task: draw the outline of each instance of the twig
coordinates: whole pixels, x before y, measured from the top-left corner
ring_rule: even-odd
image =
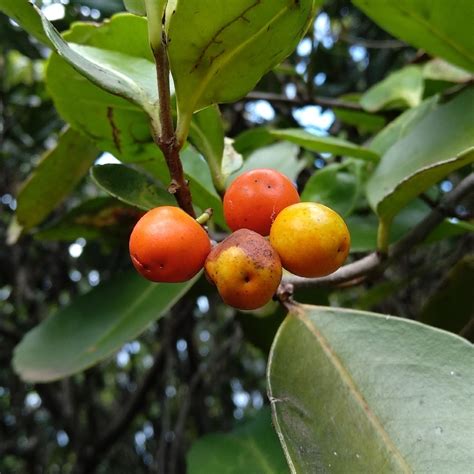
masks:
[[[355,285],[362,282],[361,277],[366,277],[375,272],[384,270],[386,266],[394,260],[406,254],[411,248],[425,240],[432,231],[449,215],[451,215],[457,204],[459,202],[470,193],[474,191],[474,173],[471,173],[452,191],[443,197],[437,207],[433,209],[428,216],[401,239],[390,247],[386,258],[382,255],[375,252],[368,255],[357,261],[342,267],[334,273],[326,277],[309,279],[296,276],[290,276],[283,278],[282,285],[291,284],[296,288],[309,287],[333,287],[342,285],[347,286],[346,283],[353,281]]]
[[[270,102],[279,102],[297,106],[314,105],[330,108],[337,108],[349,110],[363,111],[364,110],[361,105],[355,102],[350,102],[328,97],[315,96],[306,98],[290,98],[280,94],[257,91],[249,93],[243,100],[247,101],[260,100],[266,100]]]
[[[372,40],[355,37],[344,33],[339,34],[340,39],[345,42],[351,44],[359,45],[369,49],[398,49],[407,47],[411,47],[409,45],[401,41],[397,40]]]

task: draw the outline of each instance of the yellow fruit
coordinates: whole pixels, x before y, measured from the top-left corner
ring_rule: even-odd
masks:
[[[297,275],[305,277],[320,277],[332,273],[340,267],[348,256],[350,245],[350,234],[344,221],[335,211],[321,204],[305,202],[292,205],[281,211],[272,226],[270,234],[270,243],[279,255],[284,268]]]
[[[271,300],[279,285],[282,275],[281,263],[277,253],[262,236],[248,229],[241,229],[232,234],[212,250],[206,259],[205,266],[206,275],[217,287],[218,291],[225,303],[239,309],[247,310],[259,308]]]

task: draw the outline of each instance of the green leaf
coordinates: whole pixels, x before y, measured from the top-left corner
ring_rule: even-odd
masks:
[[[145,1],[143,0],[123,0],[124,5],[127,11],[133,14],[142,16],[146,16],[146,12]]]
[[[436,109],[438,102],[438,96],[434,96],[422,102],[419,106],[407,110],[389,124],[380,132],[376,135],[370,144],[370,148],[381,155],[385,154],[391,146],[395,144],[399,140],[412,131],[413,127],[432,111]]]
[[[38,232],[34,234],[35,239],[48,240],[73,241],[80,237],[90,240],[96,240],[100,239],[110,241],[115,245],[118,243],[123,243],[129,236],[133,227],[144,212],[139,211],[133,207],[124,205],[115,199],[110,197],[99,197],[85,201],[42,229]]]
[[[158,155],[157,146],[147,147],[152,142],[149,118],[141,108],[127,100],[105,91],[82,76],[57,54],[53,54],[49,61],[46,73],[47,86],[56,108],[64,120],[93,140],[101,150],[108,151],[126,161],[141,161],[153,163],[149,158]],[[147,62],[148,66],[140,72],[144,76],[143,80],[150,81],[155,75],[153,60],[148,42],[147,24],[146,19],[131,14],[117,14],[108,21],[99,25],[88,23],[75,23],[70,31],[64,33],[64,38],[70,43],[79,44],[103,50],[104,54],[116,53]],[[148,150],[152,148],[154,155]]]
[[[222,120],[218,106],[210,106],[194,115],[190,128],[188,139],[193,145],[204,157],[209,165],[215,188],[221,191],[225,190],[225,180],[221,170],[224,148],[224,130]]]
[[[266,474],[286,474],[288,470],[278,439],[272,427],[270,411],[264,408],[258,413],[254,419],[243,424],[229,433],[223,434],[209,434],[198,440],[193,444],[187,458],[188,474],[241,474],[245,473]]]
[[[390,220],[398,212],[411,200],[453,171],[474,161],[474,122],[471,117],[474,109],[474,90],[466,90],[449,103],[440,107],[428,115],[414,127],[410,133],[400,140],[386,152],[367,184],[367,194],[370,204],[380,217]]]
[[[91,46],[87,46],[66,42],[54,27],[41,12],[38,8],[45,32],[60,56],[82,75],[101,88],[110,93],[124,98],[137,105],[147,112],[152,119],[156,119],[156,104],[158,100],[158,94],[156,84],[156,71],[155,64],[142,57],[132,56],[116,50],[108,50]]]
[[[169,33],[169,52],[171,69],[175,83],[179,110],[178,128],[185,130],[193,112],[212,104],[235,101],[252,89],[263,75],[279,63],[292,52],[305,32],[313,16],[316,5],[321,4],[320,0],[237,0],[225,3],[220,0],[180,0],[177,4],[175,13],[170,20]]]
[[[240,175],[248,171],[260,168],[271,168],[277,170],[285,175],[294,182],[301,171],[305,167],[305,163],[297,159],[299,151],[299,147],[293,143],[284,142],[271,145],[257,150],[250,155],[245,161],[243,166],[240,171],[230,176],[228,181],[228,185]]]
[[[474,80],[474,75],[466,71],[438,58],[436,58],[427,62],[423,67],[423,76],[425,79],[446,81],[456,83],[463,83]]]
[[[40,223],[71,193],[78,183],[84,177],[98,155],[98,150],[86,137],[71,129],[67,129],[59,138],[56,147],[46,153],[34,171],[23,185],[18,196],[18,204],[16,215],[19,223],[24,230],[28,230]]]
[[[97,185],[112,196],[128,204],[144,210],[149,210],[155,207],[167,205],[175,206],[176,202],[170,193],[165,189],[161,183],[154,182],[145,174],[136,170],[120,164],[110,164],[94,166],[91,171],[91,176]]]
[[[269,133],[269,129],[264,127],[255,127],[247,130],[241,133],[235,138],[234,145],[235,150],[239,153],[243,155],[247,155],[256,150],[263,147],[267,146],[271,144],[275,141],[275,138]]]
[[[368,149],[354,144],[343,139],[327,136],[318,136],[301,129],[286,129],[284,130],[274,130],[270,131],[271,135],[281,140],[289,141],[309,150],[317,152],[327,152],[339,155],[344,155],[371,161],[377,161],[379,157],[377,153]]]
[[[44,31],[41,19],[32,3],[28,0],[0,0],[0,12],[4,13],[10,17],[23,28],[26,32],[30,34],[42,43],[52,46]]]
[[[441,57],[450,62],[470,71],[474,71],[474,37],[472,33],[472,19],[474,15],[474,3],[470,0],[458,0],[454,3],[443,0],[401,0],[397,1],[387,0],[351,0],[358,7],[379,25],[393,35],[417,47],[425,50],[431,55]]]
[[[334,472],[399,473],[424,472],[428,473],[469,472],[474,460],[471,447],[472,426],[465,413],[470,403],[474,381],[472,345],[462,338],[415,322],[387,316],[347,309],[298,305],[281,326],[273,345],[268,366],[268,387],[276,428],[292,473]]]
[[[15,372],[25,381],[38,382],[50,382],[84,370],[111,355],[127,341],[137,336],[147,328],[149,324],[165,314],[191,287],[197,279],[181,284],[156,284],[143,279],[133,271],[119,276],[84,295],[78,297],[68,306],[59,310],[27,334],[15,349],[13,363]]]
[[[317,202],[321,203],[333,209],[343,216],[349,215],[356,205],[361,189],[361,179],[355,168],[358,165],[350,166],[345,163],[343,164],[333,164],[315,172],[309,179],[301,195],[301,201]]]
[[[474,314],[474,300],[472,297],[472,283],[474,280],[474,255],[468,255],[459,261],[450,271],[447,277],[441,284],[437,291],[432,294],[422,309],[420,315],[420,321],[424,323],[457,333],[461,332],[463,328],[467,325]]]
[[[366,111],[375,112],[385,108],[394,108],[415,107],[419,105],[423,97],[424,85],[422,71],[419,66],[408,66],[400,70],[391,74],[385,79],[372,87],[361,96],[360,103]]]

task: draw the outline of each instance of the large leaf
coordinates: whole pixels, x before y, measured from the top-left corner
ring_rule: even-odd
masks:
[[[145,174],[136,170],[120,164],[111,164],[107,165],[99,165],[92,168],[91,172],[91,176],[98,186],[111,195],[128,204],[144,210],[149,210],[157,206],[170,205],[176,205],[176,201],[168,191],[159,183],[153,181]]]
[[[246,473],[265,474],[284,474],[288,472],[284,456],[273,429],[269,410],[263,409],[254,419],[245,423],[228,434],[210,434],[196,441],[192,446],[187,458],[188,474],[241,474]]]
[[[158,151],[156,146],[150,147],[151,141],[149,118],[141,108],[127,100],[105,91],[85,78],[57,54],[53,54],[48,63],[46,79],[48,89],[56,107],[63,119],[95,141],[99,148],[127,161],[137,161],[152,162]],[[108,22],[97,25],[89,23],[75,23],[70,31],[64,33],[64,38],[70,43],[78,44],[102,50],[104,54],[120,54],[142,61],[146,61],[147,67],[140,71],[146,81],[151,81],[155,74],[152,57],[148,43],[147,23],[144,18],[128,14],[114,15]]]
[[[474,16],[474,3],[470,0],[457,0],[453,2],[442,0],[352,0],[354,4],[364,11],[373,20],[393,35],[404,40],[417,47],[425,50],[432,55],[441,57],[452,63],[470,71],[474,71],[474,36],[472,32],[472,20]]]
[[[317,152],[327,152],[339,155],[345,155],[372,161],[377,161],[379,157],[376,152],[354,144],[346,140],[334,137],[324,137],[318,136],[301,129],[286,129],[284,130],[271,130],[271,135],[281,140],[286,140],[299,145],[309,150]]]
[[[140,57],[129,55],[117,49],[111,50],[66,42],[54,27],[41,12],[38,8],[45,32],[60,56],[82,75],[101,88],[112,94],[125,98],[148,112],[151,118],[156,118],[156,104],[158,100],[158,95],[156,83],[156,72],[154,63],[149,61],[144,57]],[[134,18],[133,14],[127,17]]]
[[[470,472],[474,459],[472,448],[472,423],[466,411],[472,402],[474,382],[474,354],[471,344],[459,337],[415,322],[361,311],[323,307],[299,306],[283,323],[275,339],[269,360],[268,375],[269,395],[272,403],[275,424],[292,473],[330,472],[343,473],[361,472],[370,473],[425,473]]]
[[[157,284],[146,281],[133,271],[119,276],[86,294],[79,297],[70,305],[60,310],[29,332],[15,349],[13,364],[15,370],[24,381],[47,382],[59,379],[83,370],[109,356],[126,342],[140,334],[149,324],[165,314],[192,286],[196,279],[182,284]]]
[[[235,101],[251,90],[262,76],[292,52],[307,29],[319,0],[234,0],[230,3],[219,0],[180,0],[170,21],[169,32],[169,52],[171,68],[175,82],[180,120],[187,121],[193,112],[215,103]]]
[[[32,3],[28,0],[0,0],[0,12],[2,12],[9,16],[27,32],[46,45],[51,45],[49,40],[44,31],[41,19]]]
[[[297,159],[299,151],[299,147],[293,143],[281,142],[254,151],[245,161],[243,166],[238,172],[231,175],[228,181],[229,184],[240,175],[248,171],[260,168],[270,168],[275,169],[284,174],[294,182],[306,163]]]
[[[474,88],[462,93],[449,103],[440,107],[428,115],[414,127],[412,131],[388,150],[368,182],[367,189],[367,194],[370,204],[383,219],[390,219],[412,199],[423,192],[451,172],[474,161],[474,122],[473,118],[474,102]]]
[[[33,173],[23,185],[18,196],[17,218],[20,225],[27,230],[42,222],[70,193],[87,172],[99,153],[91,141],[79,133],[71,129],[67,129],[59,138],[57,145],[50,151],[45,154]]]
[[[372,87],[361,96],[360,103],[365,110],[373,112],[386,108],[414,107],[420,104],[423,95],[424,87],[424,82],[421,68],[418,66],[407,66],[399,71],[392,73],[385,79]]]

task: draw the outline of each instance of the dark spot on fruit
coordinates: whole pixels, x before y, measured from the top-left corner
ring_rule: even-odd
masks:
[[[250,282],[250,278],[247,274],[244,278],[244,280],[246,283]]]
[[[164,264],[162,263],[160,263],[159,266],[160,269],[163,269],[164,268]]]
[[[270,189],[271,189],[271,185],[267,185],[267,188]]]

